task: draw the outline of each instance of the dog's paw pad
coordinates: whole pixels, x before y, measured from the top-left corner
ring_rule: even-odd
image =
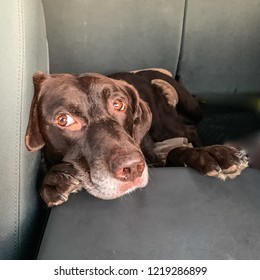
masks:
[[[222,173],[225,174],[235,174],[236,173],[238,169],[237,165],[233,164],[235,165],[233,165],[226,169],[222,170]]]
[[[238,159],[238,160],[237,164],[234,164],[228,168],[222,171],[219,178],[223,180],[230,179],[232,179],[240,175],[243,170],[248,167],[248,158],[245,152],[246,151],[239,151],[235,154]]]
[[[207,172],[207,174],[206,175],[210,177],[218,177],[219,173],[219,171],[215,170],[214,170]]]
[[[62,204],[68,200],[68,195],[64,193],[58,193],[54,195],[53,195],[50,197],[48,197],[48,201],[46,198],[45,201],[48,207],[50,207],[57,206]]]

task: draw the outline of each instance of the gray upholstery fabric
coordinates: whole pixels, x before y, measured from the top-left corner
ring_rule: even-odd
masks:
[[[181,78],[182,83],[193,93],[203,95],[243,93],[244,94],[259,93],[260,87],[260,70],[259,66],[260,54],[259,48],[260,42],[260,35],[259,31],[260,23],[260,0],[242,1],[244,0],[218,1],[196,0],[177,1],[167,0],[134,0],[112,0],[108,1],[96,0],[76,0],[72,1],[64,0],[43,0],[47,23],[47,32],[50,48],[51,72],[63,72],[78,73],[90,71],[104,73],[110,73],[148,67],[163,67],[175,73],[178,65],[178,74]],[[179,60],[180,46],[182,59]],[[183,27],[183,19],[185,13],[185,24]]]
[[[48,73],[48,64],[46,34],[43,12],[41,1],[35,0],[10,0],[8,1],[1,1],[0,18],[0,36],[1,40],[0,49],[1,62],[0,71],[0,95],[1,99],[0,108],[0,117],[1,121],[0,130],[0,210],[0,259],[32,258],[35,253],[35,231],[38,226],[42,224],[39,204],[36,186],[40,159],[39,154],[31,154],[26,151],[24,143],[25,130],[27,125],[31,99],[33,94],[32,76],[35,71],[40,70]]]
[[[99,200],[90,196],[85,191],[71,196],[68,202],[52,210],[38,256],[39,259],[260,259],[260,190],[259,186],[260,176],[260,170],[246,169],[239,178],[224,182],[219,180],[203,176],[193,170],[186,168],[159,168],[150,170],[150,181],[148,186],[144,189],[117,200],[107,201]]]
[[[213,1],[203,0],[187,0],[187,6],[185,20],[185,26],[182,47],[182,58],[180,63],[179,74],[182,82],[191,92],[208,97],[215,94],[222,94],[223,98],[226,94],[249,94],[256,93],[260,94],[260,69],[259,65],[260,57],[260,0],[252,0],[248,1],[240,0],[232,0],[228,1],[224,0]]]
[[[146,0],[111,0],[107,1],[99,0],[76,0],[72,1],[66,0],[43,0],[44,9],[46,16],[47,32],[50,49],[50,68],[51,72],[62,72],[77,73],[88,72],[111,73],[119,71],[126,71],[148,67],[163,67],[175,73],[180,49],[184,6],[185,1],[159,0],[154,1]]]

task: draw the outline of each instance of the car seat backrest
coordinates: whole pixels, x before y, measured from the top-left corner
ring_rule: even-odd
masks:
[[[174,72],[176,71],[180,48],[184,10],[184,1],[161,0],[151,1],[112,0],[108,1],[98,0],[78,0],[74,1],[62,0],[54,1],[44,0],[43,3],[46,15],[47,33],[50,49],[51,72],[67,72],[71,73],[96,72],[107,74],[119,71],[125,71],[150,67],[163,67]]]
[[[25,134],[33,92],[32,74],[38,70],[48,72],[48,60],[46,35],[43,12],[41,1],[37,0],[10,0],[1,5],[0,14],[0,27],[1,49],[0,53],[1,59],[0,75],[1,79],[0,86],[0,118],[1,122],[0,129],[0,238],[0,259],[18,259],[33,258],[36,250],[36,241],[40,234],[38,231],[43,224],[41,220],[44,216],[44,212],[40,206],[37,189],[36,187],[39,173],[40,159],[40,154],[31,154],[25,148],[24,140]]]

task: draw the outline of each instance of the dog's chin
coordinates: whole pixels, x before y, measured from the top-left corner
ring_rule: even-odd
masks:
[[[105,178],[96,180],[92,178],[92,183],[84,188],[88,191],[88,193],[100,199],[107,200],[112,200],[123,196],[132,192],[137,189],[146,187],[146,186],[148,182],[148,169],[149,168],[145,167],[142,176],[137,178],[133,181],[129,181],[125,182],[112,178],[108,176],[105,176]]]

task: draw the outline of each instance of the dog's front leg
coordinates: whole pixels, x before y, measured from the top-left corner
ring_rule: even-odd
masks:
[[[149,167],[153,166],[154,167],[159,167],[164,166],[164,163],[154,151],[153,149],[154,145],[154,143],[150,135],[148,133],[143,139],[141,143],[141,149],[145,157],[145,159]]]
[[[56,165],[55,165],[49,170],[44,179],[41,187],[40,194],[45,203],[50,207],[56,206],[61,204],[67,201],[68,197],[71,193],[79,191],[82,187],[81,180],[77,179],[78,175],[78,172],[71,163],[61,163]]]
[[[234,178],[240,174],[242,170],[248,166],[248,159],[245,152],[235,149],[235,148],[222,145],[211,145],[213,146],[201,147],[197,148],[189,147],[178,147],[170,151],[168,154],[166,162],[166,166],[186,166],[191,167],[203,174],[209,176],[213,177],[217,177],[224,180],[228,178]]]

